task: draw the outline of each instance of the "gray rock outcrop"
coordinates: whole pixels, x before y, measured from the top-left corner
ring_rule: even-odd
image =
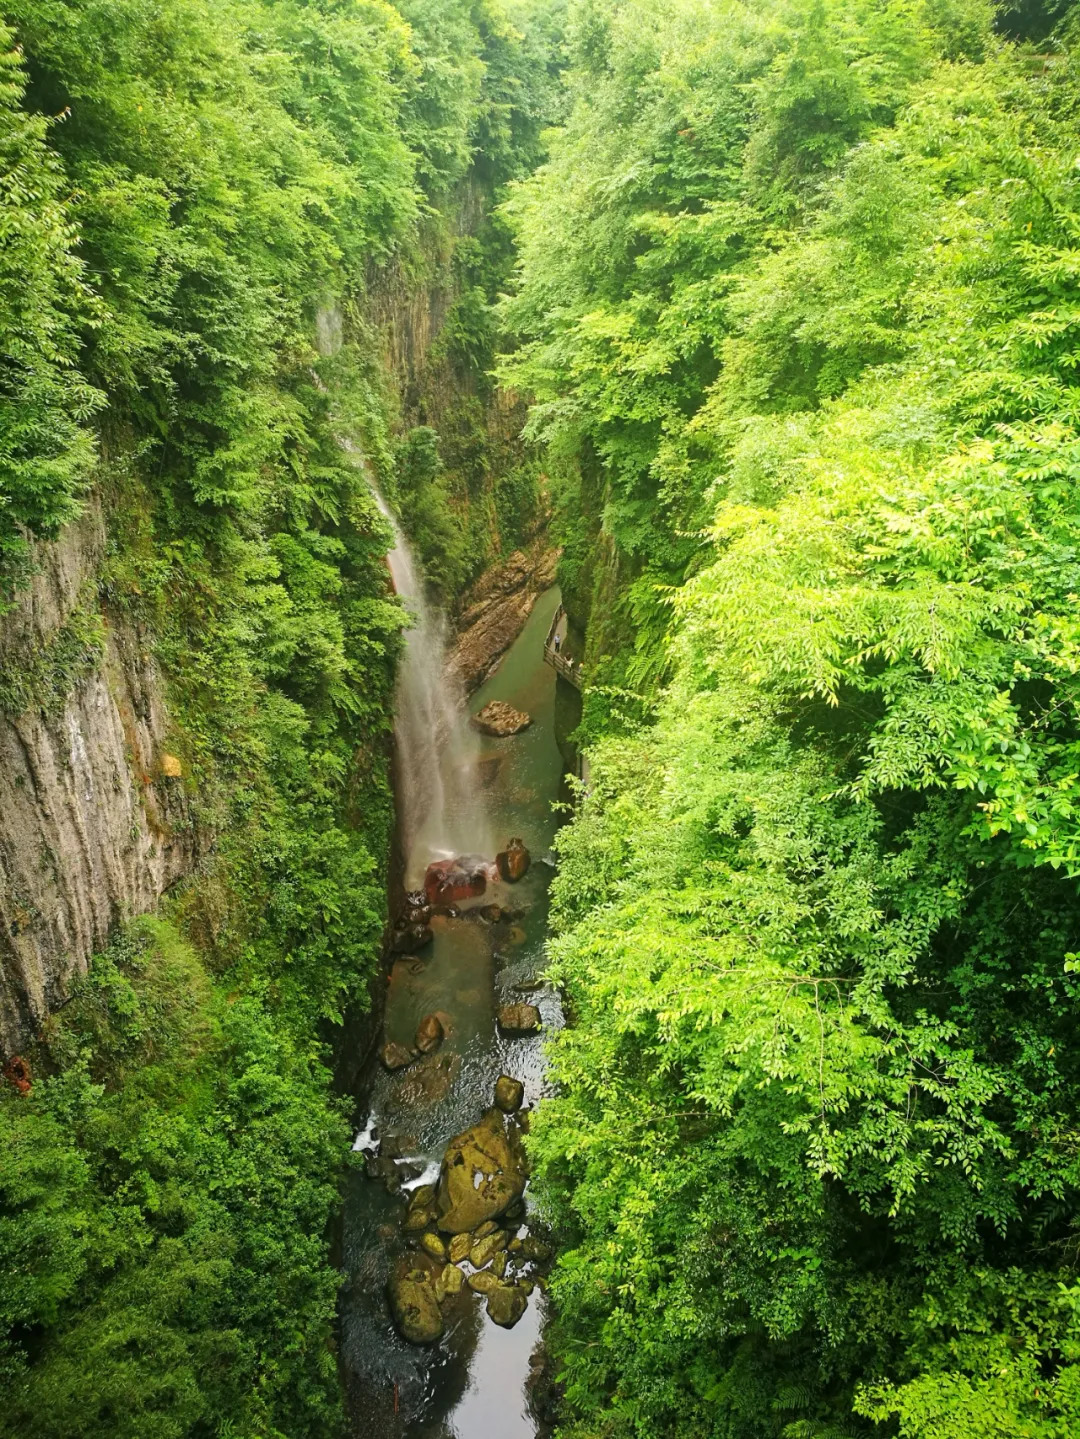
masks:
[[[60,1005],[117,923],[152,909],[166,888],[191,868],[198,850],[185,795],[182,763],[170,749],[164,686],[147,637],[127,617],[101,612],[97,579],[106,541],[100,511],[92,507],[57,540],[32,546],[35,574],[0,623],[0,1049],[10,1054],[31,1039],[48,1013]],[[81,643],[79,636],[96,628],[101,643]]]

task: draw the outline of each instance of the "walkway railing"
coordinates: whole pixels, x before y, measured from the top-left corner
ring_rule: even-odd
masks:
[[[579,667],[573,660],[557,651],[555,647],[555,639],[558,628],[566,613],[564,606],[560,604],[551,622],[544,644],[543,660],[549,664],[570,683],[580,690],[582,689],[582,680]]]

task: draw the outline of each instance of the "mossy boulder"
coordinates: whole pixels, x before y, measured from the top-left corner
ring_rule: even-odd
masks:
[[[492,1107],[479,1122],[450,1141],[442,1164],[438,1192],[439,1227],[444,1233],[458,1234],[473,1230],[483,1223],[497,1218],[524,1193],[526,1181],[526,1163],[518,1127],[497,1109]]]
[[[539,1009],[532,1004],[520,1002],[500,1007],[498,1011],[498,1027],[506,1035],[513,1037],[533,1034],[539,1030],[541,1023],[541,1015]]]
[[[447,1248],[443,1240],[437,1234],[426,1232],[421,1235],[420,1245],[428,1255],[438,1261],[445,1263],[447,1259]]]
[[[450,1262],[457,1263],[467,1258],[473,1243],[472,1237],[468,1232],[454,1235],[450,1240],[449,1249]]]
[[[443,1323],[431,1269],[425,1264],[418,1262],[415,1256],[403,1256],[393,1268],[388,1287],[391,1310],[399,1331],[408,1342],[416,1344],[428,1344],[437,1341],[443,1333]]]
[[[469,1262],[476,1269],[481,1269],[488,1265],[495,1255],[506,1248],[507,1236],[503,1230],[496,1231],[482,1239],[473,1246],[469,1255]]]
[[[441,1298],[461,1293],[465,1285],[465,1277],[463,1271],[457,1266],[453,1264],[447,1264],[443,1270],[436,1284],[436,1289]]]
[[[524,1098],[524,1086],[520,1080],[504,1075],[497,1080],[494,1093],[495,1106],[506,1113],[514,1113],[520,1108]]]
[[[487,1314],[494,1323],[505,1328],[512,1328],[520,1319],[526,1310],[528,1301],[525,1293],[516,1285],[509,1285],[496,1281],[496,1285],[487,1291]]]

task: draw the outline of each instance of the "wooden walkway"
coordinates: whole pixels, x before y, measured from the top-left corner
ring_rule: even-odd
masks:
[[[551,665],[559,674],[580,691],[582,687],[582,679],[579,666],[568,657],[555,650],[555,637],[559,626],[566,613],[564,606],[560,604],[553,618],[544,643],[543,657],[545,662]]]

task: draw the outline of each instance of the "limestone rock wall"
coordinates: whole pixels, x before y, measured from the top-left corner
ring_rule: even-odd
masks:
[[[127,622],[110,622],[105,614],[106,638],[100,660],[75,679],[69,692],[46,703],[32,702],[20,713],[0,712],[0,1053],[11,1055],[33,1037],[47,1013],[62,1004],[74,976],[82,972],[117,922],[152,908],[165,889],[192,866],[196,849],[180,777],[162,772],[178,765],[164,758],[168,723],[163,684],[146,638]],[[0,617],[0,672],[9,682],[49,649],[78,606],[94,605],[105,536],[100,512],[92,508],[56,541],[35,546],[35,576],[14,610]]]

